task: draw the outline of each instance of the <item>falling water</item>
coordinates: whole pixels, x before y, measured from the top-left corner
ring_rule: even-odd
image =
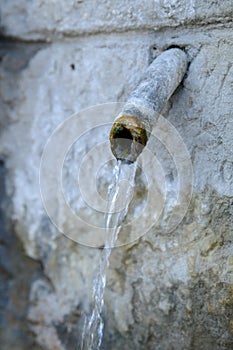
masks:
[[[137,166],[137,162],[130,164],[121,161],[117,161],[117,165],[115,166],[113,183],[108,187],[108,201],[105,220],[105,242],[100,259],[97,273],[93,283],[93,307],[90,317],[86,318],[82,336],[82,343],[81,350],[99,350],[101,345],[104,325],[101,314],[104,306],[104,293],[106,282],[106,274],[112,249],[115,244],[123,222],[127,214],[132,197],[135,184],[135,177]],[[127,188],[125,191],[125,181],[127,181]],[[118,209],[120,205],[121,210]]]

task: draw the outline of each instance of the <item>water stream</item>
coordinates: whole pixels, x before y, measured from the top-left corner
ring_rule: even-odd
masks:
[[[107,207],[105,221],[105,237],[104,248],[102,251],[96,276],[93,282],[93,288],[92,295],[93,301],[92,311],[88,318],[86,316],[82,337],[82,343],[81,350],[99,350],[101,345],[103,334],[104,322],[103,324],[102,314],[104,303],[104,293],[106,282],[106,274],[109,263],[111,252],[116,242],[124,220],[127,214],[132,197],[135,185],[135,176],[137,168],[137,162],[129,164],[118,160],[114,170],[113,182],[109,186],[108,190]]]

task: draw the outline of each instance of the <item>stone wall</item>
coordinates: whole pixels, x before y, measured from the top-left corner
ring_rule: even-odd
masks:
[[[161,229],[152,228],[137,242],[113,250],[107,280],[103,349],[224,350],[233,348],[233,257],[232,250],[233,174],[233,142],[232,95],[233,79],[232,24],[233,4],[232,0],[218,1],[191,0],[97,1],[91,0],[11,1],[1,3],[1,55],[0,78],[1,129],[0,137],[2,213],[1,220],[1,297],[1,349],[37,349],[56,350],[73,349],[80,344],[83,311],[89,309],[92,280],[101,250],[79,245],[67,239],[51,223],[42,205],[39,183],[39,169],[41,156],[47,139],[58,125],[73,113],[97,104],[115,101],[125,101],[152,59],[168,47],[177,46],[185,50],[189,59],[188,72],[166,109],[166,116],[180,134],[189,151],[193,166],[194,179],[192,200],[186,215],[181,224],[169,235]],[[166,182],[172,187],[172,177],[165,165]],[[79,211],[85,214],[85,208],[80,204]]]

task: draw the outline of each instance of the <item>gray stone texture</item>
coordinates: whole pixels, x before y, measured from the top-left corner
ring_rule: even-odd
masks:
[[[193,166],[193,196],[185,218],[173,232],[166,234],[162,225],[150,229],[141,239],[131,244],[113,250],[108,272],[104,314],[105,328],[102,349],[175,350],[228,350],[233,348],[233,236],[232,232],[233,196],[233,136],[232,94],[233,80],[232,21],[233,1],[178,0],[174,1],[75,1],[14,1],[1,2],[1,39],[0,94],[1,116],[0,142],[1,172],[1,269],[1,349],[29,349],[62,350],[79,348],[82,330],[83,313],[90,309],[91,285],[101,250],[79,245],[67,239],[52,225],[42,205],[39,184],[39,165],[45,143],[55,128],[71,114],[96,104],[117,101],[125,101],[153,58],[168,47],[179,46],[185,50],[189,59],[189,67],[186,76],[163,112],[181,135],[189,151]],[[175,171],[169,167],[166,152],[158,145],[157,155],[163,167],[167,183],[172,187]],[[88,219],[89,211],[78,201],[77,210]],[[100,190],[106,190],[107,173],[103,172]],[[75,164],[70,162],[70,174],[75,170]],[[85,151],[85,145],[80,145],[80,154]],[[71,192],[72,182],[66,184]],[[145,190],[139,195],[144,198]]]
[[[55,36],[75,36],[88,33],[110,32],[117,31],[123,32],[127,30],[158,29],[166,27],[176,27],[182,24],[205,23],[212,23],[231,22],[233,11],[233,4],[231,0],[227,0],[223,1],[219,0],[214,1],[194,0],[149,0],[137,1],[131,0],[127,1],[117,0],[113,1],[107,0],[102,0],[95,2],[92,0],[70,0],[44,1],[40,0],[29,2],[25,0],[19,1],[8,1],[2,3],[1,8],[2,27],[5,35],[19,38],[27,40],[50,40]]]

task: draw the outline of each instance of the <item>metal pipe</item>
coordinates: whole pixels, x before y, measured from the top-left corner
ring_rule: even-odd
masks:
[[[158,116],[171,96],[182,80],[187,68],[187,57],[184,51],[178,48],[172,48],[159,55],[149,66],[136,89],[133,91],[119,116],[115,120],[110,132],[110,142],[112,152],[116,158],[130,162],[134,162],[142,151],[146,144],[153,126],[156,121]]]

